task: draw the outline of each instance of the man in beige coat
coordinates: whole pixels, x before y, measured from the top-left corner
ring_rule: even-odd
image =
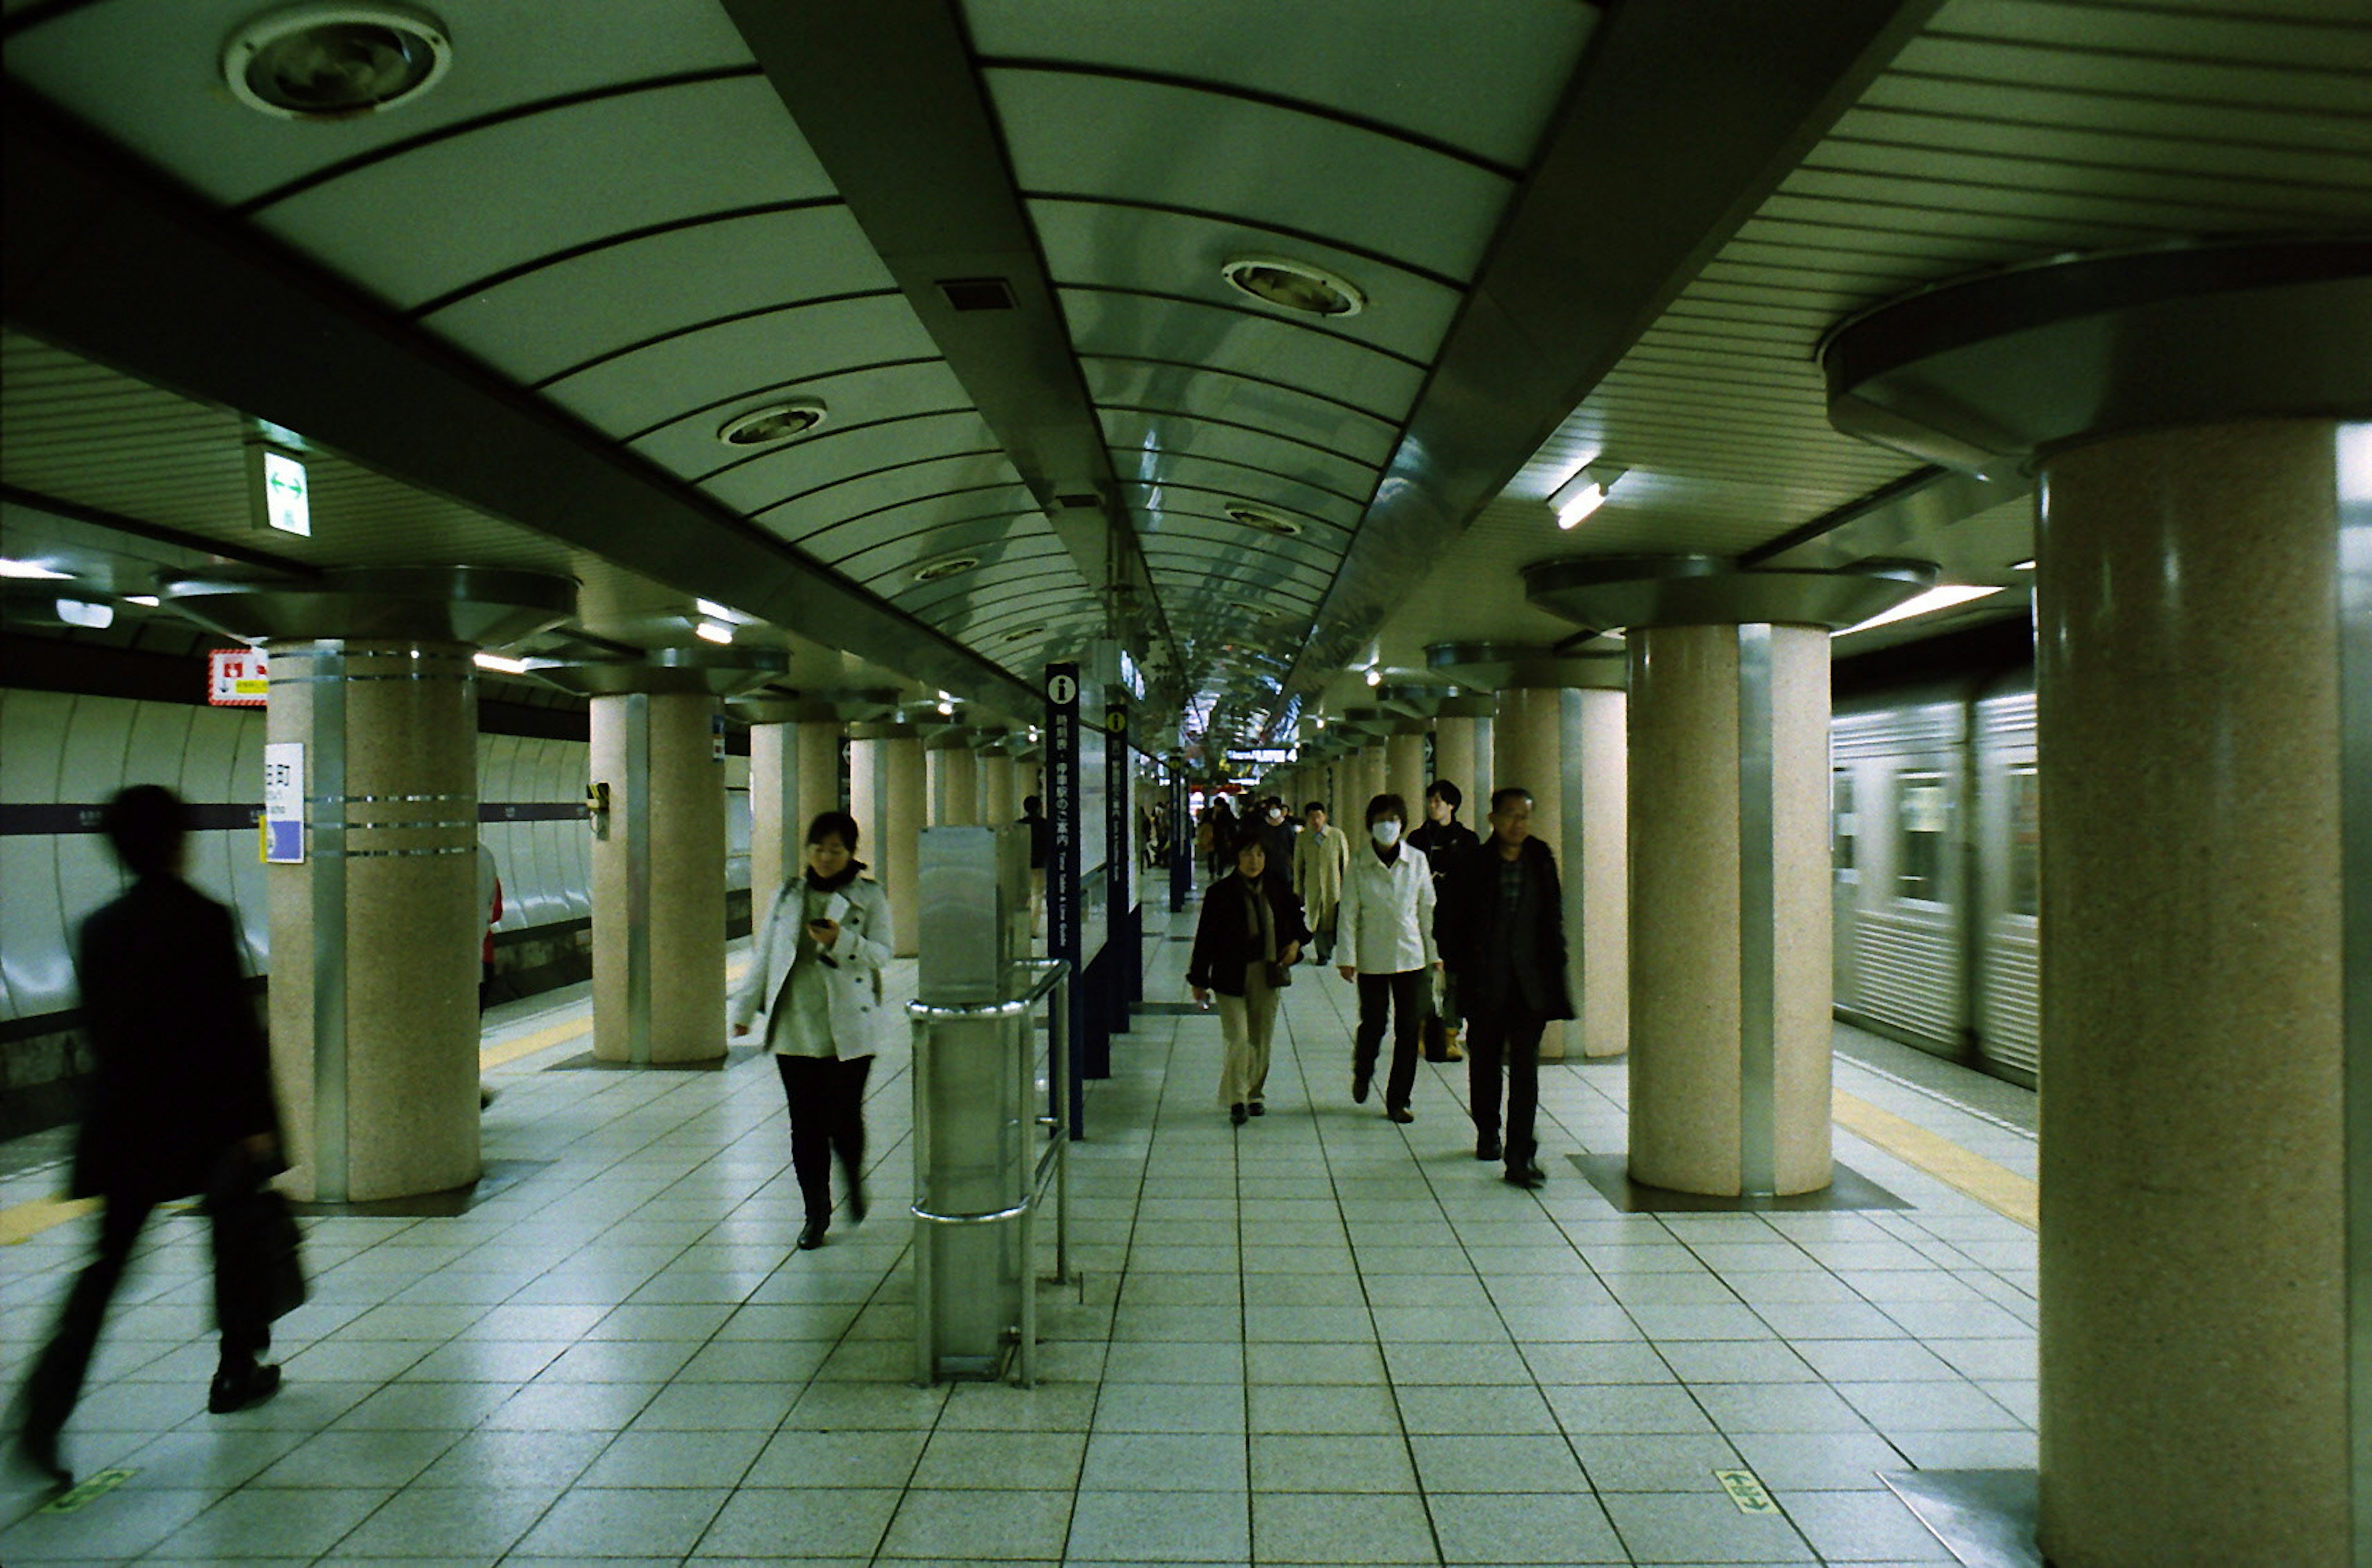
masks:
[[[1325,803],[1312,800],[1307,807],[1306,829],[1295,841],[1291,876],[1293,889],[1302,902],[1306,922],[1314,935],[1312,957],[1320,965],[1330,962],[1336,937],[1336,916],[1348,860],[1348,839],[1342,830],[1329,826]]]

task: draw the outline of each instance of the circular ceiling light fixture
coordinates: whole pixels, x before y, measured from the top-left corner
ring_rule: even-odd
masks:
[[[1273,257],[1245,257],[1227,261],[1221,271],[1226,281],[1241,293],[1277,308],[1326,317],[1346,317],[1358,314],[1366,304],[1363,293],[1346,280],[1306,262]]]
[[[1239,503],[1230,503],[1223,507],[1225,515],[1237,523],[1273,535],[1284,537],[1298,536],[1303,530],[1300,524],[1269,510]]]
[[[372,114],[414,99],[443,77],[451,63],[451,44],[441,23],[425,13],[395,4],[303,4],[267,13],[232,33],[220,61],[227,87],[240,101],[262,112],[286,119],[331,122]]]
[[[940,580],[978,567],[981,563],[980,557],[968,555],[954,555],[927,563],[915,569],[912,579],[919,584]]]
[[[717,429],[717,439],[735,447],[755,447],[784,440],[806,434],[820,425],[826,416],[825,405],[818,401],[796,401],[766,405],[735,416]]]

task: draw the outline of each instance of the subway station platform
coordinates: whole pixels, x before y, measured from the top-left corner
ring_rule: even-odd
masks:
[[[764,1062],[738,1051],[722,1072],[587,1068],[589,1001],[563,993],[496,1010],[485,1032],[487,1178],[459,1214],[328,1214],[305,1220],[314,1298],[278,1328],[286,1387],[267,1405],[222,1418],[203,1410],[213,1353],[204,1225],[183,1214],[153,1223],[65,1442],[83,1490],[59,1513],[21,1476],[0,1493],[0,1562],[30,1563],[1024,1562],[1866,1564],[1956,1562],[1883,1478],[1913,1472],[2032,1471],[2036,1392],[2033,1096],[1840,1027],[1839,1163],[1902,1206],[1851,1212],[1623,1213],[1573,1157],[1622,1150],[1624,1064],[1543,1066],[1542,1188],[1517,1191],[1474,1159],[1462,1064],[1422,1068],[1411,1126],[1348,1098],[1353,988],[1307,966],[1284,1001],[1267,1116],[1235,1130],[1215,1099],[1220,1045],[1216,1015],[1145,1011],[1087,1095],[1089,1139],[1073,1147],[1075,1283],[1042,1296],[1041,1387],[912,1387],[910,1084],[902,1051],[878,1066],[869,1101],[872,1214],[803,1254],[781,1089]],[[0,1146],[0,1359],[21,1369],[88,1247],[90,1220],[58,1214],[60,1134]],[[1148,906],[1148,999],[1180,1000],[1187,950]]]

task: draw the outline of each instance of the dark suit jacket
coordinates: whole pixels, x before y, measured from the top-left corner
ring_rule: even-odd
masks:
[[[1495,840],[1485,840],[1457,853],[1448,865],[1436,911],[1436,946],[1447,970],[1459,984],[1461,999],[1480,996],[1485,981],[1500,867]],[[1541,1016],[1556,1020],[1576,1016],[1565,981],[1566,945],[1564,930],[1561,885],[1553,854],[1539,838],[1527,838],[1520,857],[1529,878],[1536,917],[1530,932],[1516,934],[1516,939],[1530,943],[1531,971],[1541,992]]]
[[[1187,977],[1189,984],[1235,997],[1244,994],[1247,965],[1263,956],[1254,951],[1238,872],[1214,882],[1200,912]],[[1269,900],[1277,952],[1281,956],[1289,944],[1310,940],[1300,899],[1291,890],[1289,875],[1270,870],[1260,879]]]
[[[266,1040],[242,983],[231,912],[174,876],[145,877],[83,923],[76,959],[85,1025],[97,1062],[74,1164],[76,1195],[124,1194],[162,1200],[201,1191],[228,1147],[247,1136],[280,1131]]]

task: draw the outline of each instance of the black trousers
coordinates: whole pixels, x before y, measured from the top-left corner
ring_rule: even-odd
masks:
[[[105,1198],[97,1253],[77,1278],[62,1307],[52,1336],[26,1384],[25,1425],[28,1431],[53,1434],[61,1429],[77,1402],[103,1329],[107,1309],[122,1280],[140,1234],[160,1200],[153,1196],[117,1194]],[[226,1161],[226,1169],[208,1188],[215,1265],[215,1293],[222,1365],[244,1368],[270,1345],[270,1324],[262,1313],[256,1282],[232,1276],[226,1270],[226,1225],[236,1222],[236,1206],[254,1190],[254,1177],[245,1167]]]
[[[1517,1001],[1509,1002],[1471,993],[1465,998],[1465,1050],[1469,1065],[1471,1112],[1481,1138],[1499,1132],[1502,1066],[1506,1079],[1506,1119],[1503,1153],[1508,1170],[1521,1170],[1536,1155],[1535,1129],[1538,1100],[1540,1045],[1547,1019]]]
[[[1422,1026],[1430,1010],[1427,970],[1421,969],[1389,974],[1358,973],[1359,1018],[1355,1040],[1355,1073],[1361,1077],[1371,1076],[1377,1063],[1389,1008],[1393,1038],[1392,1060],[1383,1101],[1387,1109],[1405,1108],[1412,1098],[1419,1052]]]
[[[862,1106],[872,1058],[835,1059],[781,1054],[774,1057],[784,1085],[791,1126],[793,1167],[810,1224],[828,1224],[832,1205],[830,1179],[832,1156],[838,1155],[846,1186],[853,1192],[860,1191],[865,1148]]]

